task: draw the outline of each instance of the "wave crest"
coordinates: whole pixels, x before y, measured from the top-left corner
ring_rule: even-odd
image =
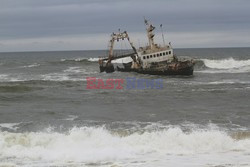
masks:
[[[127,133],[129,134],[125,135],[121,132],[113,132],[103,127],[82,127],[80,128],[73,128],[68,133],[46,132],[32,132],[20,133],[0,132],[0,147],[2,159],[3,158],[15,157],[19,159],[30,159],[31,161],[60,162],[64,161],[67,162],[71,161],[75,162],[94,163],[102,161],[108,162],[113,161],[122,160],[152,156],[153,155],[156,157],[170,154],[175,155],[191,155],[205,153],[234,152],[250,152],[250,140],[248,136],[242,140],[237,140],[226,133],[218,130],[198,130],[190,132],[183,132],[180,128],[176,127],[160,130]]]
[[[250,59],[246,60],[236,60],[232,58],[228,58],[228,59],[215,60],[205,59],[201,59],[204,63],[206,67],[217,69],[229,69],[240,68],[250,66]]]
[[[61,59],[60,62],[98,62],[99,58],[75,58],[73,59]]]
[[[196,60],[196,64],[195,67],[197,71],[197,72],[206,73],[243,73],[250,72],[250,59],[244,60],[235,60],[235,59],[231,57],[232,58],[213,60],[215,59],[200,59]]]
[[[22,66],[22,68],[26,68],[39,67],[41,65],[37,63],[33,63],[35,64],[25,65],[27,66]]]

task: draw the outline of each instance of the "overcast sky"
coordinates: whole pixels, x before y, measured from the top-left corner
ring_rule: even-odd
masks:
[[[35,51],[58,50],[79,50],[106,49],[109,38],[111,33],[119,29],[128,31],[131,39],[135,45],[143,44],[147,43],[143,18],[144,16],[150,20],[157,28],[156,33],[157,41],[161,44],[161,32],[158,25],[163,24],[163,28],[166,40],[171,42],[175,48],[225,47],[250,47],[250,0],[0,0],[0,52],[17,51]]]

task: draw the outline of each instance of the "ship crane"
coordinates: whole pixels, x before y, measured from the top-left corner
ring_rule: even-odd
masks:
[[[126,31],[122,32],[119,31],[119,33],[112,33],[111,35],[111,39],[110,39],[108,48],[109,48],[108,54],[108,58],[101,58],[99,59],[100,71],[102,72],[106,71],[107,73],[114,72],[114,67],[112,63],[110,62],[113,60],[122,58],[127,57],[131,57],[134,63],[136,63],[138,66],[139,64],[138,54],[137,51],[132,42],[131,42],[127,32]],[[129,54],[118,56],[114,56],[114,46],[115,42],[119,42],[120,40],[124,40],[127,39],[133,51],[134,52]],[[106,65],[105,63],[106,60]]]

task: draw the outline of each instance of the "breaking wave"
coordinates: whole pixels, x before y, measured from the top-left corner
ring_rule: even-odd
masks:
[[[232,58],[228,58],[228,59],[217,60],[203,59],[201,60],[203,60],[205,65],[210,68],[219,69],[228,69],[237,68],[241,68],[245,67],[250,66],[250,59],[246,60],[236,60]]]
[[[226,84],[230,85],[231,84],[236,84],[249,85],[250,83],[250,81],[238,80],[233,80],[226,79],[218,81],[204,82],[186,82],[183,84],[192,85],[219,85],[224,84],[222,85]]]
[[[64,62],[98,62],[99,58],[76,58],[72,59],[62,59],[59,61]]]
[[[35,64],[25,65],[27,66],[22,66],[22,68],[26,68],[39,67],[41,65],[37,63],[33,63]]]
[[[0,80],[3,80],[7,78],[9,76],[6,74],[0,74]]]
[[[45,74],[32,75],[26,74],[0,74],[0,83],[3,82],[15,82],[34,81],[76,81],[84,81],[86,80],[86,76],[92,74],[92,75],[97,73],[99,72],[94,69],[87,69],[80,66],[71,66],[73,67],[68,67],[60,72],[49,73]],[[0,90],[1,92],[1,88],[0,86]]]
[[[23,79],[23,77],[19,76],[13,76],[9,74],[0,74],[0,83],[5,82],[14,82],[25,81],[29,79]]]
[[[76,76],[72,74],[74,73],[47,73],[49,74],[45,74],[30,76],[24,75],[17,77],[19,76],[9,76],[7,75],[1,78],[0,83],[8,83],[23,82],[27,82],[32,81],[30,82],[37,81],[56,81],[60,82],[65,81],[86,81],[86,77],[82,76]],[[14,88],[20,90],[26,90],[26,88],[24,87],[18,87],[12,86],[12,88]],[[9,86],[3,86],[5,87],[0,87],[0,91],[4,89],[7,90],[10,88]]]
[[[185,132],[177,127],[168,128],[159,130],[155,129],[150,131],[126,133],[117,131],[115,132],[103,127],[82,127],[80,128],[73,128],[66,133],[50,132],[30,132],[22,133],[0,132],[0,153],[2,161],[11,159],[14,162],[31,164],[40,162],[49,165],[50,163],[54,165],[58,164],[65,165],[72,163],[81,163],[85,164],[94,163],[121,162],[128,163],[129,161],[133,162],[136,160],[142,159],[145,164],[153,157],[157,160],[160,161],[166,160],[168,155],[177,156],[181,155],[184,156],[204,154],[205,155],[213,155],[219,153],[221,153],[219,157],[224,158],[222,153],[226,153],[224,159],[230,159],[230,155],[235,153],[240,154],[250,153],[250,134],[244,133],[230,135],[225,132],[217,130],[196,130],[189,132]],[[246,159],[249,164],[249,159]]]
[[[87,71],[88,70],[81,67],[68,67],[67,69],[62,72],[69,73],[76,73],[89,74],[89,72]]]
[[[37,80],[50,81],[85,81],[86,79],[85,77],[71,76],[69,74],[61,73],[51,73],[49,74],[40,75],[42,76]]]
[[[14,131],[18,129],[18,125],[22,124],[20,123],[1,123],[0,126],[0,130],[3,129],[7,129],[14,130]]]
[[[250,59],[244,60],[236,60],[233,58],[230,58],[226,59],[215,60],[209,59],[201,59],[196,61],[196,68],[199,70],[199,69],[203,69],[203,71],[198,71],[200,72],[211,73],[240,73],[249,72],[250,70]]]
[[[73,121],[79,117],[75,115],[68,115],[68,117],[64,119],[61,120]]]

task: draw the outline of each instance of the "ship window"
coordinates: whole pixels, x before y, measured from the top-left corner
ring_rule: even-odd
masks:
[[[165,52],[163,52],[163,56],[165,56]]]
[[[145,55],[144,57],[143,55],[143,59],[146,59]]]
[[[169,54],[171,54],[171,51],[169,51]]]
[[[160,56],[162,56],[162,53],[160,53]]]
[[[153,56],[156,57],[155,53]]]
[[[159,54],[157,54],[157,57],[159,57]]]
[[[168,55],[168,52],[166,52],[166,55]]]
[[[147,56],[147,59],[149,59],[149,56]]]
[[[150,58],[152,58],[152,55],[150,55]]]

